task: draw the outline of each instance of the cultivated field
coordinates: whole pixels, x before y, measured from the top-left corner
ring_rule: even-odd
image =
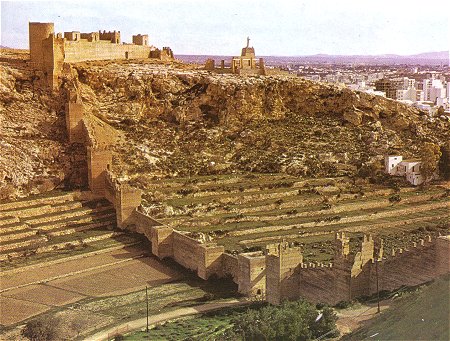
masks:
[[[14,271],[3,272],[1,278],[0,296],[2,313],[0,319],[0,324],[5,326],[14,324],[44,311],[88,298],[116,295],[120,295],[142,289],[147,285],[151,287],[160,285],[180,278],[180,273],[160,263],[154,258],[146,256],[146,251],[140,247],[131,247],[127,249],[120,249],[101,254],[88,256],[54,264],[47,265],[43,263],[38,266],[20,272]]]
[[[63,321],[62,327],[68,339],[82,338],[109,327],[145,316],[146,310],[146,298],[145,287],[147,286],[150,305],[149,314],[163,313],[177,308],[195,305],[209,300],[229,297],[235,293],[236,287],[231,284],[202,281],[176,264],[162,262],[145,254],[148,250],[139,246],[135,246],[103,253],[86,255],[81,258],[48,264],[42,263],[23,271],[24,267],[1,273],[0,309],[0,339],[11,340],[20,339],[21,324],[40,315],[55,316]]]
[[[192,236],[201,239],[212,240],[225,247],[230,252],[239,252],[263,248],[267,244],[279,241],[283,239],[304,245],[305,255],[308,260],[331,260],[333,254],[332,243],[335,232],[345,231],[351,236],[354,243],[365,233],[383,236],[387,253],[393,247],[403,247],[411,241],[416,241],[428,234],[448,233],[449,227],[449,191],[441,186],[431,186],[425,189],[394,185],[390,187],[365,183],[356,183],[348,178],[333,178],[303,179],[281,174],[260,175],[250,174],[185,178],[156,181],[146,187],[150,189],[145,198],[150,212],[163,223],[180,230],[191,232]]]

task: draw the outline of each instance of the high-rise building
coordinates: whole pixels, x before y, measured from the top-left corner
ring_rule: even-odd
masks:
[[[437,98],[442,99],[446,97],[446,90],[443,85],[440,79],[433,79],[431,83],[430,91],[430,95],[429,100],[435,103]]]

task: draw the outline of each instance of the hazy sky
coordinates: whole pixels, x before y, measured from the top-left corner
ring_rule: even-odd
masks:
[[[450,41],[450,0],[300,0],[296,1],[278,0],[243,1],[227,0],[191,0],[115,1],[1,1],[1,45],[20,48],[28,48],[28,21],[55,22],[55,32],[74,31],[89,32],[101,30],[120,30],[122,41],[130,43],[132,34],[149,33],[150,43],[158,47],[170,46],[176,54],[196,54],[237,55],[249,35],[258,55],[306,55],[322,53],[333,54],[412,54],[424,52],[449,50]]]

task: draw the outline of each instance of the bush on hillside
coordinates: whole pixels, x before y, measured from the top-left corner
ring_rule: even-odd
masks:
[[[311,340],[319,337],[325,334],[329,337],[337,336],[336,323],[337,318],[332,308],[324,306],[322,311],[317,310],[315,306],[305,301],[297,301],[293,302],[285,302],[280,306],[266,306],[260,309],[250,309],[246,312],[238,317],[234,322],[234,326],[230,331],[227,339],[256,340]]]
[[[25,337],[33,341],[45,341],[62,340],[63,338],[61,326],[61,319],[53,316],[44,316],[28,321],[25,326],[21,333]]]

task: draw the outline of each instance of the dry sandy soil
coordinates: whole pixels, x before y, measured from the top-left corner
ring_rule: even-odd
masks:
[[[135,291],[146,286],[156,286],[179,278],[180,274],[162,264],[156,259],[152,257],[148,257],[142,249],[131,247],[124,249],[115,250],[105,254],[93,255],[81,259],[69,260],[65,262],[37,267],[21,272],[4,272],[0,278],[0,325],[7,326],[17,323],[54,307],[76,302],[87,297],[97,297],[123,294]]]

